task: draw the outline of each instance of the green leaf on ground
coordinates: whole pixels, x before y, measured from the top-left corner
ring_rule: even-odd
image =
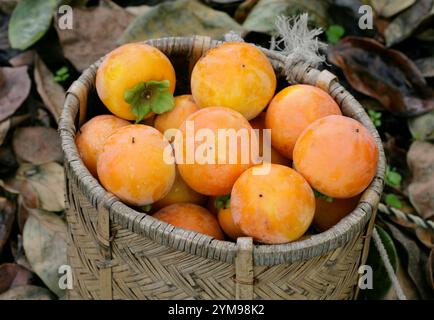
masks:
[[[12,48],[23,50],[27,49],[43,37],[47,30],[49,29],[55,8],[62,2],[59,0],[20,0],[12,13],[9,25],[9,38]]]
[[[396,187],[400,186],[402,179],[402,177],[395,169],[391,168],[388,166],[386,169],[386,181],[385,179],[386,184],[392,187]]]
[[[327,40],[329,43],[336,44],[342,37],[345,33],[345,29],[342,26],[338,25],[330,25],[326,31]]]
[[[326,29],[329,24],[330,20],[328,12],[329,5],[328,1],[306,0],[260,0],[247,17],[243,24],[243,27],[250,31],[261,32],[271,34],[276,34],[275,21],[277,16],[282,15],[289,17],[294,17],[306,12],[309,14],[309,22],[310,26]]]
[[[238,23],[225,13],[220,11],[214,10],[196,0],[176,0],[178,1],[164,2],[152,8],[136,18],[127,28],[120,39],[121,43],[141,41],[154,38],[158,38],[170,36],[186,36],[199,35],[208,36],[218,39],[222,39],[225,34],[230,31],[243,32],[244,30]]]
[[[398,197],[394,194],[386,194],[385,197],[385,201],[388,206],[398,209],[401,209],[403,206],[401,202]]]

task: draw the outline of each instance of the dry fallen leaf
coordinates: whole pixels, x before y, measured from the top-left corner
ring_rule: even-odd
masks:
[[[0,121],[4,120],[13,114],[21,105],[27,97],[30,91],[31,86],[31,82],[27,72],[27,66],[23,66],[21,67],[13,68],[5,67],[0,69]]]
[[[23,244],[23,238],[21,234],[17,234],[17,235],[16,239],[10,239],[10,249],[12,254],[14,258],[14,262],[22,266],[28,270],[32,272],[33,272],[32,268],[27,259],[24,251]],[[22,233],[22,230],[19,231]]]
[[[33,278],[33,274],[28,270],[22,266],[14,263],[5,263],[0,266],[0,294],[3,293],[9,289],[22,285],[30,284]]]
[[[40,165],[22,164],[19,168],[14,178],[5,181],[5,186],[9,192],[19,193],[23,198],[24,203],[27,208],[36,208],[51,211],[63,211],[65,207],[64,200],[64,174],[63,167],[57,163],[53,162]]]
[[[73,29],[60,30],[57,23],[54,24],[65,56],[81,72],[94,62],[117,46],[116,41],[129,24],[135,17],[135,16],[122,8],[116,7],[110,8],[101,6],[92,8],[74,8],[74,12]]]
[[[55,293],[59,297],[63,296],[65,291],[59,288],[59,277],[58,270],[61,265],[67,265],[66,251],[68,246],[66,244],[67,230],[66,222],[53,213],[36,210],[31,213],[26,222],[23,233],[23,243],[25,252],[28,260],[34,271],[41,279],[49,289]]]
[[[0,145],[2,145],[5,139],[10,128],[10,120],[9,118],[0,122]]]
[[[60,116],[64,101],[65,97],[65,91],[61,85],[54,81],[54,77],[53,75],[43,61],[36,55],[35,60],[34,76],[38,92],[47,108],[53,116],[57,123]]]
[[[423,299],[432,299],[433,293],[430,289],[428,284],[427,284],[425,275],[426,265],[428,258],[424,251],[419,247],[415,241],[399,229],[390,223],[386,223],[391,235],[395,241],[398,249],[403,248],[404,252],[399,251],[401,259],[407,259],[405,265],[409,276],[417,288],[419,296]]]
[[[422,58],[415,61],[415,63],[421,72],[424,77],[434,77],[434,56],[430,57],[424,58]]]
[[[44,288],[36,286],[30,285],[24,285],[16,287],[11,289],[0,295],[0,300],[54,300],[55,298],[53,294],[48,290]]]
[[[412,204],[421,216],[426,219],[431,219],[434,215],[434,145],[430,143],[422,141],[416,141],[412,143],[407,155],[407,161],[412,174],[412,180],[408,187],[409,198]]]
[[[49,162],[61,162],[63,156],[58,133],[55,129],[47,127],[34,126],[32,127],[22,127],[15,130],[13,140],[12,142],[13,148],[18,160],[35,164],[41,164]]]
[[[10,235],[13,224],[15,217],[16,206],[15,203],[3,197],[0,197],[0,256],[7,241]]]
[[[410,36],[422,26],[423,24],[428,23],[428,20],[431,19],[434,14],[434,8],[432,0],[418,0],[414,5],[397,16],[387,27],[384,32],[384,37],[385,37],[387,46],[391,46],[400,42],[404,40]]]
[[[17,126],[30,118],[30,117],[29,113],[25,115],[19,115],[11,117],[0,122],[0,147],[3,143],[6,137],[9,130]]]
[[[434,232],[431,230],[423,228],[417,228],[416,231],[416,235],[418,238],[427,248],[434,249]]]
[[[354,89],[364,94],[374,98],[381,102],[384,108],[395,114],[405,116],[413,116],[425,113],[434,109],[434,99],[433,90],[427,84],[424,78],[415,64],[406,56],[398,51],[387,48],[375,40],[367,38],[349,36],[338,42],[338,44],[331,48],[328,55],[329,60],[334,64],[340,67],[344,73],[346,78]]]
[[[369,3],[374,9],[376,13],[383,17],[388,18],[389,18],[408,8],[413,5],[416,1],[417,0],[370,0]]]
[[[27,66],[31,65],[34,61],[35,57],[35,53],[34,50],[28,50],[10,59],[9,62],[13,67]]]
[[[16,219],[17,217],[17,222],[20,232],[21,233],[22,233],[26,221],[29,215],[29,211],[33,210],[31,209],[26,207],[25,202],[24,204],[23,196],[21,195],[19,195],[17,199],[17,204],[18,208],[17,209],[17,214]]]
[[[408,126],[413,138],[417,140],[434,140],[434,109],[428,113],[415,117],[408,119]]]

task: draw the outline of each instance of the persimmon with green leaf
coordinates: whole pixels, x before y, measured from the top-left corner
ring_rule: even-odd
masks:
[[[152,46],[140,43],[131,43],[119,47],[111,52],[106,56],[98,69],[96,77],[96,87],[98,95],[104,104],[112,113],[121,118],[128,120],[135,120],[137,123],[155,114],[160,114],[170,110],[175,106],[173,95],[175,89],[176,81],[175,71],[169,59],[159,50]]]

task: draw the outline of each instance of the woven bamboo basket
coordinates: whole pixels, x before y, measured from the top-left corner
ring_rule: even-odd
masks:
[[[361,106],[337,81],[335,76],[327,71],[320,71],[301,63],[285,68],[285,57],[274,51],[262,49],[270,60],[278,76],[291,82],[315,85],[328,92],[340,106],[344,115],[357,119],[372,133],[379,149],[379,164],[375,178],[363,195],[356,209],[328,231],[313,236],[305,240],[279,245],[255,245],[250,238],[239,238],[237,243],[215,240],[209,236],[177,228],[127,206],[106,191],[84,166],[79,156],[74,140],[77,129],[86,118],[88,98],[95,94],[94,85],[96,72],[101,60],[90,66],[68,90],[59,126],[65,160],[67,204],[67,220],[69,229],[68,250],[68,259],[73,271],[74,287],[69,293],[69,299],[352,299],[357,296],[358,268],[366,260],[377,206],[382,192],[385,167],[384,153],[379,135]],[[173,61],[181,59],[191,69],[204,52],[222,42],[197,36],[185,38],[176,37],[145,41],[161,50]],[[177,70],[177,78],[188,77],[188,70]]]

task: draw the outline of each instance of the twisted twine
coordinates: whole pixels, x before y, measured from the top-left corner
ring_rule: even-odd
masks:
[[[434,231],[434,222],[429,220],[426,220],[418,216],[411,214],[407,214],[395,208],[389,207],[382,203],[380,203],[378,208],[380,212],[385,214],[407,222],[413,223],[417,226],[426,229],[430,229],[428,230]]]
[[[373,231],[373,239],[384,265],[386,269],[386,271],[391,281],[393,287],[397,295],[399,300],[407,300],[407,298],[404,293],[402,288],[400,285],[395,273],[386,250],[376,228],[374,228]]]

